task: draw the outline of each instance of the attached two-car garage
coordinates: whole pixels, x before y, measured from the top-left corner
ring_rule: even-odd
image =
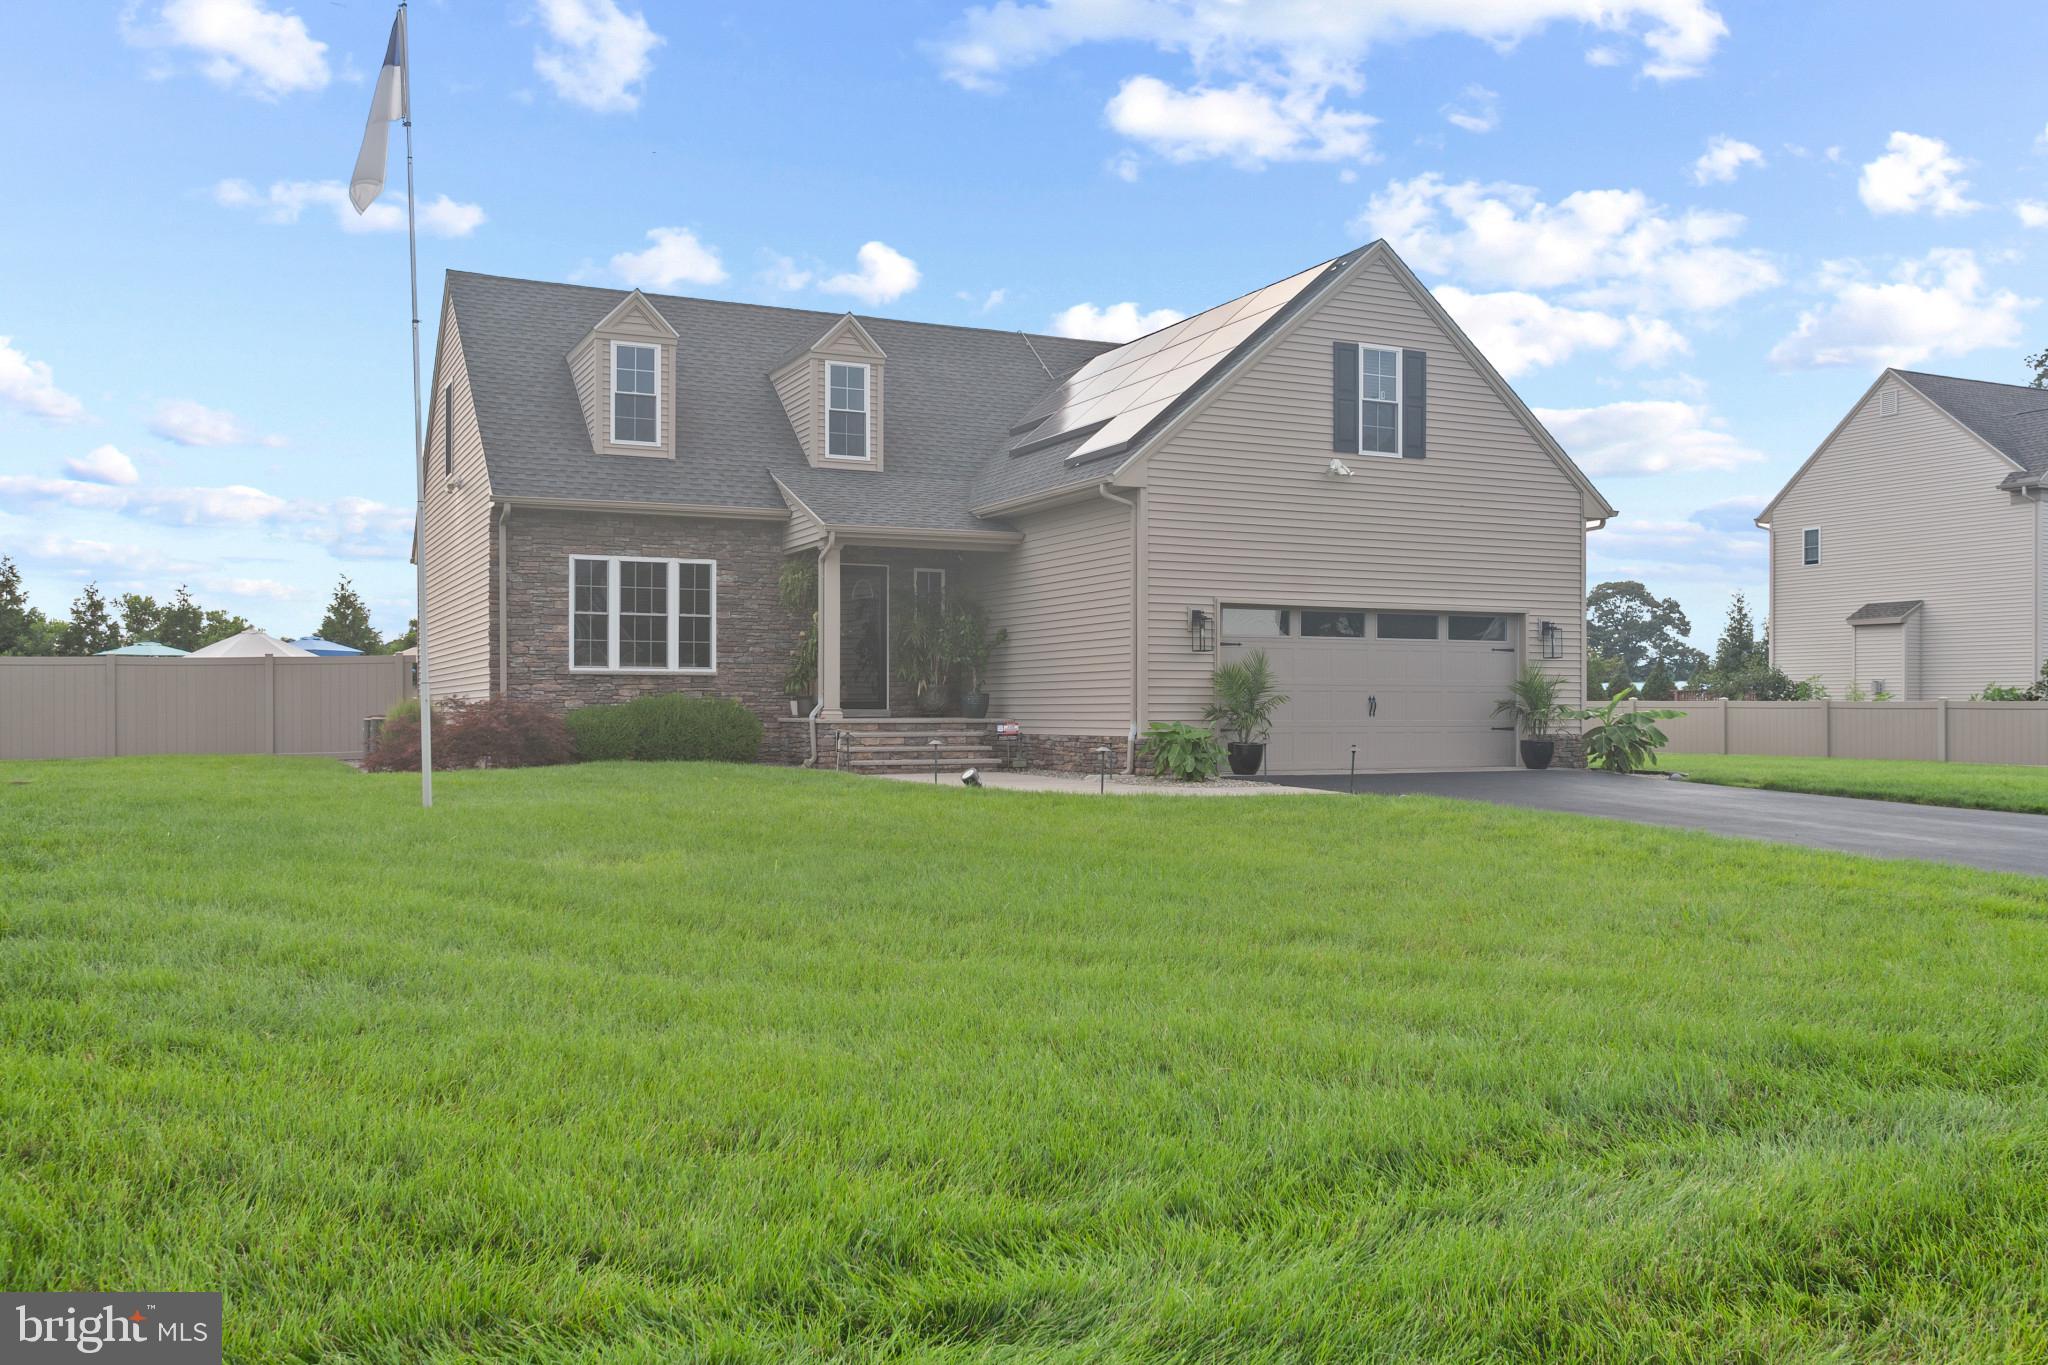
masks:
[[[1267,771],[1278,774],[1336,773],[1349,769],[1355,744],[1358,769],[1446,769],[1512,766],[1514,759],[1514,727],[1493,711],[1517,671],[1520,619],[1512,615],[1225,605],[1221,613],[1220,653],[1227,663],[1256,649],[1265,651],[1289,700],[1277,714],[1267,749]]]

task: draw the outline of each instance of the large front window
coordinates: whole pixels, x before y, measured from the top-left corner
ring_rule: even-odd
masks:
[[[715,561],[575,556],[571,561],[571,667],[578,670],[711,672],[715,669]]]
[[[1400,455],[1400,351],[1361,346],[1360,421],[1360,448],[1364,453]]]
[[[613,343],[612,439],[616,444],[659,445],[659,348],[651,345]]]
[[[865,365],[833,363],[829,366],[828,433],[827,455],[833,459],[868,460],[868,369]]]

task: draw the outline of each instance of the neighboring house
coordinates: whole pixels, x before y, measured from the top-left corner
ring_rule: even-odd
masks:
[[[776,600],[785,558],[811,556],[819,568],[819,723],[825,738],[908,707],[889,665],[892,631],[919,593],[971,594],[1009,634],[991,675],[992,717],[1020,722],[1035,762],[1085,764],[1102,744],[1127,763],[1131,737],[1153,721],[1200,719],[1217,661],[1265,648],[1289,692],[1268,757],[1276,772],[1361,769],[1511,764],[1514,738],[1492,711],[1524,658],[1583,688],[1585,533],[1614,512],[1391,249],[1376,242],[1124,345],[453,273],[447,279],[426,456],[429,655],[437,693],[474,697],[501,692],[566,708],[668,689],[738,697],[769,722],[768,757],[803,761],[811,727],[789,719],[782,680],[804,620]]]
[[[2039,674],[2048,635],[2042,494],[2048,483],[2048,392],[2028,387],[1887,369],[1756,520],[1770,531],[1770,639],[1773,664],[1795,680],[1817,676],[1835,698],[1883,691],[1900,700],[1967,697],[1989,683],[2024,684]]]

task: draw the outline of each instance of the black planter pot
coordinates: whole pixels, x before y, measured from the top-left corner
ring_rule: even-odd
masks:
[[[978,691],[963,691],[960,695],[961,714],[966,718],[979,720],[987,717],[990,701],[989,693]]]
[[[925,693],[917,699],[916,708],[920,715],[930,718],[947,716],[955,707],[956,697],[948,690],[933,690]]]
[[[1237,776],[1253,776],[1258,774],[1263,763],[1265,748],[1264,742],[1230,742],[1227,747],[1231,772]]]
[[[1543,770],[1551,766],[1555,751],[1555,741],[1548,739],[1522,739],[1519,746],[1522,763],[1525,768],[1533,770]]]

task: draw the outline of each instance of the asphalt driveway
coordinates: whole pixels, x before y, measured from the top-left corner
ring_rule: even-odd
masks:
[[[1976,810],[1716,786],[1651,777],[1625,777],[1573,770],[1507,771],[1359,775],[1355,786],[1360,793],[1428,795],[1604,817],[1884,857],[1907,857],[2048,877],[2048,816]],[[1346,792],[1349,779],[1340,776],[1272,777],[1273,783],[1326,791]]]

